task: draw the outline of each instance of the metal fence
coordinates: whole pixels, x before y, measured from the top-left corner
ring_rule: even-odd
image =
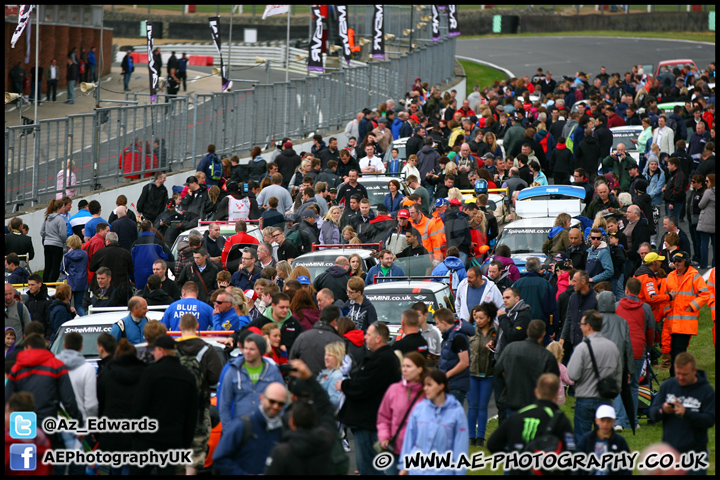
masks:
[[[140,101],[138,105],[100,108],[91,113],[41,121],[36,125],[7,127],[5,131],[6,189],[6,213],[46,202],[70,188],[81,194],[151,175],[156,170],[175,171],[194,167],[206,153],[208,144],[214,144],[221,158],[247,155],[254,145],[265,147],[284,137],[305,138],[315,133],[325,133],[343,128],[364,107],[374,108],[389,98],[401,99],[412,86],[415,76],[433,84],[444,84],[454,79],[455,39],[445,39],[439,42],[427,44],[399,57],[287,82],[255,85],[253,89],[211,94],[196,94],[191,97],[159,95],[159,103],[149,104],[149,94],[127,93],[126,99]],[[62,174],[69,164],[76,179]]]

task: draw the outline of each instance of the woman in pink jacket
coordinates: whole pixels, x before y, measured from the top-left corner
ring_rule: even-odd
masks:
[[[410,352],[404,355],[402,363],[402,374],[403,380],[393,384],[389,387],[384,396],[378,412],[377,421],[377,434],[378,442],[386,449],[394,454],[395,460],[385,472],[386,475],[398,475],[397,458],[402,448],[407,422],[413,407],[419,403],[424,397],[423,386],[423,381],[427,371],[425,358],[419,352]],[[390,445],[391,440],[396,436],[394,444]]]

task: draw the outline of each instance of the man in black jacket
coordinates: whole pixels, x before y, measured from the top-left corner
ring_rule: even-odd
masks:
[[[356,459],[357,467],[361,475],[380,474],[374,467],[372,461],[376,453],[372,446],[377,440],[377,430],[376,426],[377,414],[384,395],[390,385],[400,380],[400,368],[399,361],[392,348],[388,345],[389,339],[389,330],[383,323],[375,323],[368,328],[365,339],[365,343],[371,353],[363,359],[360,369],[354,378],[338,381],[336,387],[345,394],[346,399],[339,414],[339,420],[352,429],[355,441]]]
[[[335,264],[317,277],[313,283],[314,287],[318,292],[324,288],[328,288],[333,292],[334,298],[346,302],[348,299],[346,291],[347,283],[350,278],[348,271],[350,266],[348,259],[344,256],[338,256],[335,261]]]
[[[216,278],[219,271],[218,267],[212,262],[208,262],[208,253],[205,248],[201,247],[193,254],[194,261],[184,267],[177,279],[177,284],[181,287],[188,281],[193,281],[199,286],[198,298],[200,301],[209,302],[211,294],[217,288]]]
[[[211,213],[213,205],[209,197],[207,188],[205,184],[200,185],[196,176],[191,176],[187,178],[186,183],[188,187],[188,192],[182,200],[179,206],[185,211],[195,213],[199,216],[201,221],[202,220]]]
[[[422,127],[416,127],[412,136],[407,140],[406,145],[406,156],[415,155],[423,148],[423,142],[426,134],[426,130]]]
[[[541,320],[532,320],[527,329],[527,338],[523,341],[514,342],[506,347],[495,365],[494,376],[499,378],[506,386],[504,400],[507,415],[510,416],[518,410],[532,403],[533,399],[533,390],[540,376],[545,373],[560,374],[556,358],[542,344],[545,333],[545,322]]]
[[[283,149],[277,157],[276,156],[275,162],[278,166],[279,172],[282,176],[283,180],[283,187],[287,188],[297,168],[301,163],[301,159],[294,149],[291,141],[286,141],[283,146]]]
[[[562,442],[562,451],[573,450],[575,443],[572,426],[569,420],[555,403],[557,401],[560,381],[557,375],[550,373],[545,373],[539,377],[534,393],[537,400],[523,410],[511,416],[494,431],[487,443],[487,447],[491,453],[502,452],[510,450],[519,450],[539,435],[543,435],[552,420],[556,415],[560,415],[550,433]],[[526,428],[527,424],[536,425],[529,435]],[[521,471],[511,471],[510,474],[519,473],[530,473]]]
[[[289,354],[289,360],[300,359],[311,369],[314,377],[322,371],[325,367],[324,359],[325,357],[325,346],[335,342],[344,342],[343,338],[337,333],[337,322],[341,316],[341,312],[339,308],[333,305],[329,305],[322,309],[319,320],[314,324],[312,329],[307,330],[300,334],[294,342]]]
[[[154,274],[148,277],[145,289],[142,294],[142,296],[146,301],[148,306],[165,305],[171,305],[175,300],[166,292],[162,288],[162,281],[158,275]]]
[[[52,332],[50,325],[50,308],[52,301],[49,299],[47,286],[42,283],[42,277],[37,274],[33,274],[28,279],[28,286],[27,299],[24,303],[32,320],[40,322],[45,326],[45,330],[46,338],[48,338]]]
[[[147,184],[143,187],[142,192],[137,204],[138,210],[144,218],[153,222],[164,210],[169,198],[167,189],[164,185],[166,180],[166,176],[164,172],[156,172],[153,181]]]
[[[12,253],[19,255],[23,255],[27,254],[29,256],[28,260],[32,260],[34,257],[34,249],[32,243],[32,239],[21,231],[22,219],[17,216],[10,221],[10,227],[11,231],[5,235],[5,255]]]
[[[118,237],[118,244],[129,252],[132,250],[133,243],[138,239],[137,222],[131,219],[127,215],[127,207],[120,205],[117,209],[118,218],[111,223],[111,232],[117,233]]]
[[[645,242],[650,242],[650,228],[648,222],[645,218],[641,218],[642,214],[640,208],[636,205],[632,205],[627,208],[626,217],[628,222],[623,231],[628,239],[629,246],[625,246],[627,254],[628,263],[626,265],[625,272],[626,278],[630,278],[640,265],[640,257],[638,251],[641,244]]]
[[[121,247],[118,242],[118,234],[111,232],[106,235],[106,247],[99,250],[94,254],[89,264],[89,271],[95,272],[102,267],[106,267],[110,269],[112,273],[112,279],[111,284],[112,288],[116,290],[116,294],[118,301],[129,299],[131,295],[129,282],[134,279],[134,266],[131,254],[129,251]]]
[[[573,268],[580,270],[586,269],[585,268],[587,257],[587,246],[583,240],[583,233],[579,228],[575,227],[569,229],[568,236],[570,244],[566,251],[566,252],[570,259]]]
[[[172,449],[187,449],[191,446],[198,416],[199,401],[196,380],[190,372],[180,362],[176,349],[177,342],[169,335],[161,335],[153,344],[152,354],[156,361],[144,370],[139,381],[134,400],[134,418],[141,418],[145,416],[157,420],[158,428],[155,433],[133,434],[133,450],[140,451],[152,448],[158,451],[166,451]],[[155,467],[148,466],[130,465],[131,474],[150,474]],[[159,474],[175,474],[176,465],[168,465],[164,467],[156,467]]]

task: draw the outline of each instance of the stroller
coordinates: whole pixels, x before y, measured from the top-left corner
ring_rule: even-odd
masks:
[[[639,375],[638,392],[638,407],[637,412],[638,420],[642,415],[648,419],[648,424],[653,423],[649,415],[649,411],[660,384],[658,379],[652,368],[652,354],[648,350],[643,368]]]

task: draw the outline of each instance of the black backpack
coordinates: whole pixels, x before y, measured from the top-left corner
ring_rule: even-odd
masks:
[[[564,450],[563,440],[553,433],[563,415],[559,409],[551,418],[543,432],[538,432],[532,440],[528,442],[522,450],[523,453],[549,453],[558,455]],[[557,471],[533,470],[530,472],[534,475],[556,475],[562,472]],[[574,443],[570,449],[574,449]]]

